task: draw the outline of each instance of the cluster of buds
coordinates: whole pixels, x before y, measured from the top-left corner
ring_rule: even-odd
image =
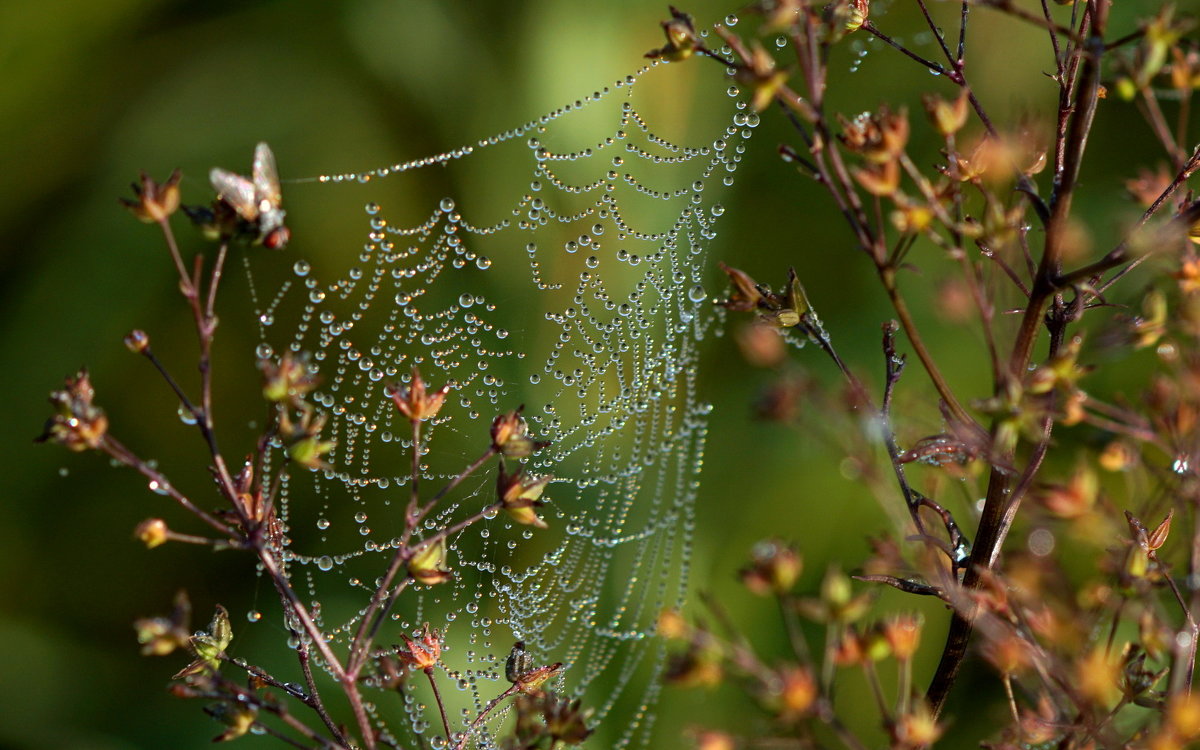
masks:
[[[547,524],[538,514],[536,509],[545,504],[541,499],[546,485],[553,479],[551,475],[536,477],[519,470],[510,475],[501,466],[497,482],[497,494],[499,503],[512,519],[521,524],[534,526],[538,528],[548,528]]]
[[[432,418],[439,412],[443,405],[450,388],[449,383],[436,391],[429,392],[418,368],[413,366],[411,382],[407,387],[400,385],[393,386],[388,390],[387,394],[393,401],[399,411],[409,420],[415,422],[424,421]]]
[[[1130,58],[1123,62],[1127,73],[1116,80],[1116,92],[1123,99],[1129,101],[1150,87],[1154,78],[1165,71],[1168,75],[1170,85],[1177,90],[1186,98],[1200,79],[1196,72],[1197,64],[1194,59],[1189,62],[1189,51],[1194,55],[1194,50],[1186,51],[1180,48],[1180,41],[1194,26],[1194,20],[1186,16],[1176,17],[1172,5],[1168,4],[1163,7],[1155,18],[1146,23],[1139,45],[1134,50]]]
[[[87,371],[83,368],[73,377],[65,378],[65,388],[51,392],[50,402],[56,409],[56,414],[47,420],[43,434],[35,439],[39,442],[52,442],[60,444],[75,452],[99,448],[103,443],[108,427],[108,421],[103,411],[93,403],[94,391]]]
[[[668,6],[672,18],[661,23],[667,43],[662,47],[646,53],[645,57],[653,59],[662,59],[670,61],[681,61],[691,57],[693,53],[703,48],[695,29],[692,16],[679,10],[673,6]]]

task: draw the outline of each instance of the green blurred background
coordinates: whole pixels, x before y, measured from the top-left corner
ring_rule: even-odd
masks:
[[[134,222],[115,202],[141,167],[159,178],[182,166],[186,201],[205,200],[207,168],[218,164],[246,172],[254,142],[269,141],[286,178],[357,170],[440,152],[517,125],[610,83],[639,67],[643,52],[660,44],[665,3],[628,0],[541,0],[490,2],[375,0],[261,2],[112,0],[6,1],[0,5],[0,264],[5,464],[0,562],[0,746],[19,748],[200,748],[218,731],[195,704],[170,699],[162,688],[178,664],[138,657],[131,620],[166,611],[177,587],[189,588],[201,613],[218,601],[257,602],[257,586],[244,575],[244,560],[173,547],[148,552],[130,537],[134,525],[149,514],[171,513],[128,472],[112,471],[102,459],[30,443],[48,411],[45,394],[85,362],[123,441],[153,450],[181,486],[204,487],[199,441],[176,418],[171,397],[142,362],[125,351],[120,338],[133,327],[147,327],[167,360],[185,373],[191,360],[190,327],[157,232]],[[841,456],[812,434],[752,419],[750,404],[769,377],[744,365],[728,336],[710,343],[701,389],[715,408],[703,481],[693,570],[696,586],[714,592],[770,654],[785,651],[770,603],[750,598],[733,579],[754,540],[776,533],[797,540],[806,558],[805,585],[813,586],[831,561],[852,569],[866,554],[865,536],[889,525],[868,491],[839,472]],[[797,142],[774,116],[765,116],[730,194],[713,255],[777,283],[794,264],[847,360],[876,374],[879,324],[890,316],[865,260],[856,255],[828,198],[774,155],[777,142]],[[978,10],[971,75],[998,124],[1044,117],[1054,97],[1048,52],[1038,34]],[[1107,249],[1131,210],[1119,192],[1120,179],[1162,158],[1130,105],[1103,101],[1082,205],[1097,250]],[[874,43],[852,73],[853,51],[842,49],[832,62],[831,109],[853,114],[889,100],[919,112],[919,93],[952,88]],[[362,197],[334,205],[327,188],[285,187],[297,254],[355,252]],[[968,399],[987,393],[980,339],[970,329],[939,321],[928,303],[940,274],[932,261],[926,274],[905,280],[951,377]],[[696,61],[655,73],[664,89],[656,110],[669,137],[727,105],[721,71],[710,61]],[[751,734],[763,727],[736,693],[667,690],[659,712],[657,747],[684,747],[683,730],[698,721]],[[257,378],[247,353],[254,340],[247,312],[227,298],[219,362],[230,381],[217,396],[229,413],[250,402]],[[1003,718],[959,699],[948,745],[972,746]],[[935,55],[907,2],[883,16],[878,2],[874,14],[882,28]],[[461,186],[431,176],[433,195],[513,193],[503,174],[476,173]],[[918,668],[918,683],[930,674],[947,616],[927,606],[926,659]],[[705,26],[738,9],[733,2],[698,0],[685,6]],[[995,694],[993,680],[967,669],[957,695]],[[914,149],[935,158],[925,127],[914,117]],[[805,351],[812,372],[833,383],[827,365]],[[938,414],[929,409],[912,417],[934,433]],[[866,694],[851,687],[842,706],[853,708]],[[1129,29],[1128,8],[1118,8],[1117,27]],[[714,268],[710,289],[722,288]]]

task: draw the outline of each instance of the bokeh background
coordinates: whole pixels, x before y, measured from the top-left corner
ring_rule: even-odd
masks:
[[[178,663],[138,657],[131,621],[166,610],[177,587],[189,588],[201,614],[218,601],[253,604],[261,594],[239,558],[174,547],[148,551],[130,537],[138,520],[169,510],[128,472],[114,471],[100,458],[32,444],[48,411],[44,396],[67,374],[86,363],[123,441],[153,452],[181,486],[204,487],[201,444],[176,418],[170,394],[120,340],[130,328],[145,327],[180,373],[191,367],[191,330],[157,232],[134,222],[115,202],[142,167],[159,177],[182,166],[186,200],[205,201],[209,166],[247,169],[254,142],[271,142],[285,178],[364,169],[446,150],[516,125],[590,93],[639,67],[643,52],[658,45],[666,4],[641,0],[509,0],[485,3],[456,0],[293,0],[285,1],[6,0],[0,9],[0,357],[3,484],[0,524],[0,746],[16,748],[200,748],[218,731],[195,704],[169,699],[163,688]],[[785,651],[773,610],[738,587],[734,575],[755,540],[773,534],[796,539],[806,558],[804,585],[814,586],[829,563],[852,568],[866,555],[865,535],[889,527],[874,497],[840,470],[842,456],[812,433],[754,419],[751,405],[770,377],[745,365],[728,336],[710,343],[701,390],[715,405],[701,496],[693,572],[696,588],[711,591],[768,653]],[[776,143],[797,141],[777,118],[766,115],[730,193],[713,255],[774,283],[794,264],[846,359],[877,374],[879,324],[890,315],[865,260],[855,254],[829,199],[775,155]],[[979,9],[970,74],[998,124],[1043,120],[1053,102],[1052,61],[1039,34]],[[1120,180],[1162,158],[1131,105],[1103,101],[1080,206],[1097,251],[1106,250],[1133,209],[1122,199]],[[847,47],[833,58],[830,109],[853,114],[888,100],[919,112],[920,93],[952,89],[889,50],[859,41],[862,59]],[[665,135],[680,137],[728,104],[722,72],[711,62],[697,61],[657,73],[656,112]],[[930,301],[941,271],[933,264],[907,284],[950,376],[968,398],[987,395],[986,370],[977,333],[939,318]],[[684,729],[700,722],[749,734],[761,729],[745,698],[732,691],[668,691],[658,711],[658,748],[685,747]],[[285,186],[297,253],[311,257],[355,251],[357,220],[324,189]],[[251,405],[257,381],[248,313],[234,290],[226,300],[218,364],[226,375],[217,398],[228,414]],[[997,684],[968,668],[950,710],[956,716],[946,746],[973,746],[995,726]],[[880,26],[932,56],[934,52],[907,2],[874,9]],[[410,186],[420,201],[448,192],[470,196],[511,189],[498,172],[472,174],[468,185],[430,176],[430,195]],[[925,605],[928,623],[918,683],[930,675],[947,615]],[[685,6],[705,25],[739,10],[735,2],[696,0]],[[851,685],[842,706],[868,708],[866,694]],[[834,382],[827,364],[805,351],[813,375]],[[919,123],[913,139],[933,159],[933,146]],[[936,432],[938,416],[931,409],[912,416]],[[1114,27],[1129,28],[1129,8],[1117,7]],[[880,609],[897,606],[896,597],[883,596]],[[723,288],[714,267],[710,290]]]

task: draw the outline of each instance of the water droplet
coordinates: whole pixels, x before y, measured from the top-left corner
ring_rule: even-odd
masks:
[[[323,571],[328,571],[332,569],[334,562],[332,558],[326,554],[317,558],[315,562],[318,568]]]
[[[181,422],[187,425],[195,425],[198,421],[194,413],[188,408],[182,404],[180,404],[177,409],[177,415]]]
[[[254,610],[249,610],[246,615],[248,622],[253,623],[259,622],[262,618],[261,612]]]
[[[310,264],[307,261],[299,260],[294,263],[293,268],[295,274],[302,277],[307,276],[311,270]]]
[[[707,297],[707,293],[701,285],[697,284],[688,291],[688,297],[692,302],[697,303],[704,301]]]
[[[451,198],[447,197],[440,200],[439,207],[443,213],[448,213],[454,210],[455,206],[455,202]]]

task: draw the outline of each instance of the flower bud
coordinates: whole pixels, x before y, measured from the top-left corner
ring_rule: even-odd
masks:
[[[450,569],[446,567],[447,553],[445,538],[441,537],[434,543],[425,545],[418,549],[408,563],[409,574],[418,582],[430,586],[448,581],[452,576]]]
[[[546,729],[552,739],[552,747],[556,741],[572,746],[580,744],[594,731],[587,725],[594,712],[590,709],[582,709],[580,699],[571,700],[551,693],[547,693],[544,697],[543,713]]]
[[[761,596],[786,594],[791,591],[803,567],[802,559],[795,547],[774,538],[757,543],[751,551],[751,564],[740,571],[741,581],[753,592]]]
[[[121,198],[120,202],[131,211],[138,220],[147,223],[158,223],[164,221],[180,207],[180,197],[179,184],[181,177],[180,169],[175,169],[164,183],[157,183],[144,172],[141,172],[139,182],[132,185],[136,200]]]
[[[781,718],[787,721],[793,721],[808,715],[815,705],[819,692],[816,680],[810,668],[793,666],[784,669],[779,675],[781,685],[779,694],[780,712]]]
[[[411,421],[421,421],[429,419],[436,415],[443,405],[449,390],[449,384],[432,393],[428,393],[426,385],[420,374],[418,368],[413,366],[411,384],[407,387],[399,385],[393,386],[388,394],[392,399],[399,411]]]
[[[196,658],[186,667],[178,672],[173,679],[216,672],[227,649],[232,641],[233,635],[228,613],[224,607],[218,604],[208,630],[195,633],[189,639],[189,645]]]
[[[498,477],[497,487],[499,502],[504,509],[517,523],[544,528],[549,528],[544,520],[537,515],[536,508],[545,504],[540,499],[546,485],[553,477],[549,475],[537,477],[526,474],[522,471],[509,475],[502,469]]]
[[[55,442],[77,452],[101,447],[109,423],[103,411],[93,404],[94,392],[86,369],[82,369],[75,376],[66,378],[64,389],[52,392],[50,396],[50,403],[56,407],[58,413],[47,420],[43,434],[37,438],[36,442]]]
[[[892,747],[901,750],[905,750],[930,747],[943,733],[943,727],[939,726],[932,712],[924,701],[919,701],[909,713],[898,717],[892,731],[894,738]]]
[[[965,89],[958,97],[951,101],[946,100],[939,96],[928,94],[923,97],[922,101],[929,118],[940,135],[944,137],[955,134],[965,125],[969,111],[969,101]]]
[[[214,738],[212,742],[226,742],[246,735],[253,727],[257,718],[257,706],[240,703],[235,704],[217,704],[210,708],[212,715],[219,720],[226,724],[227,728],[223,733]]]
[[[397,651],[398,655],[402,663],[418,670],[429,670],[436,666],[440,658],[442,643],[441,635],[436,631],[431,630],[429,624],[425,622],[421,635],[415,639],[406,635],[402,636],[405,642],[405,648]]]
[[[900,660],[907,660],[912,658],[919,646],[922,623],[920,615],[902,614],[893,617],[883,624],[882,631],[891,648],[892,653]]]
[[[315,368],[310,365],[307,353],[295,355],[289,350],[277,361],[268,358],[260,359],[258,366],[263,375],[263,395],[270,402],[279,403],[288,402],[296,405],[306,395],[315,389],[320,381]]]
[[[728,300],[720,304],[728,310],[740,312],[752,311],[761,306],[764,301],[764,296],[757,282],[746,273],[738,269],[730,267],[722,262],[718,262],[719,267],[727,274],[734,285],[734,289]]]
[[[686,59],[692,55],[701,44],[695,30],[692,17],[688,14],[680,11],[672,6],[668,6],[672,16],[670,20],[661,22],[666,40],[664,47],[647,52],[645,57],[653,59],[663,59],[674,62]]]
[[[494,449],[506,458],[526,458],[550,443],[535,441],[529,437],[527,424],[520,414],[521,408],[517,410],[500,415],[494,419],[491,429],[492,444]]]
[[[147,351],[150,345],[150,340],[148,335],[143,331],[139,329],[135,329],[124,337],[123,341],[128,350],[136,354],[141,354]]]
[[[135,530],[135,537],[144,543],[148,549],[152,549],[165,543],[169,538],[169,530],[165,521],[159,518],[151,518],[145,520],[138,525]]]
[[[657,635],[667,639],[687,639],[691,632],[691,627],[677,609],[664,609],[660,614],[657,625]]]

